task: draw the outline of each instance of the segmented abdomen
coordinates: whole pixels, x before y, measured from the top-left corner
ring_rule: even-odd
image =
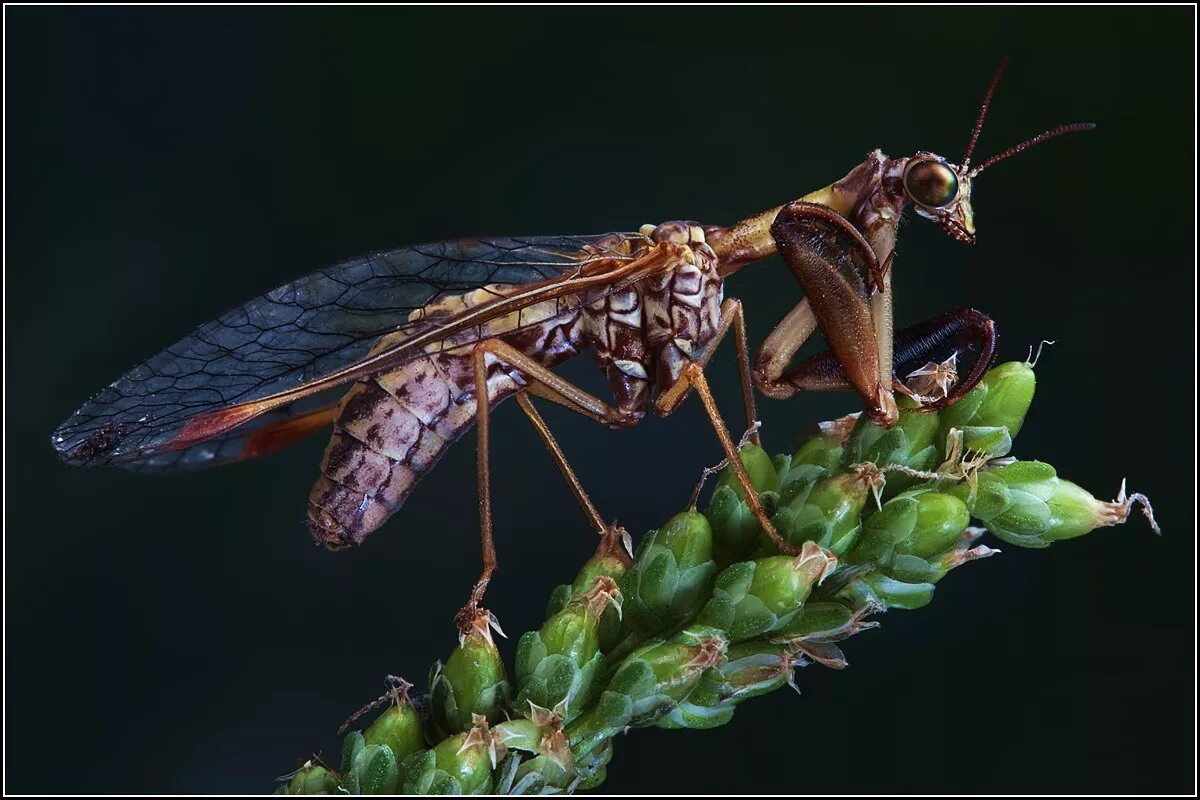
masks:
[[[333,436],[322,460],[322,471],[309,496],[308,521],[315,538],[333,550],[359,543],[398,510],[422,476],[436,464],[448,447],[474,424],[477,407],[470,345],[422,355],[397,369],[355,384],[343,398],[336,413]],[[549,366],[578,352],[578,312],[563,318],[550,318],[502,338]],[[492,407],[526,385],[520,372],[486,356],[488,398]],[[456,304],[470,305],[483,299],[472,294],[447,300]],[[383,337],[372,350],[378,350],[396,344],[390,337]]]

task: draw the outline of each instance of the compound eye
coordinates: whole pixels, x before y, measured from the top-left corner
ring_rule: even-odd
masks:
[[[905,189],[913,200],[922,205],[935,208],[945,206],[956,198],[959,186],[957,176],[951,168],[942,162],[934,160],[923,160],[910,167],[904,177]]]

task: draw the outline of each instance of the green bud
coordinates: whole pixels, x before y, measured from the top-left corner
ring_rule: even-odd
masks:
[[[728,649],[726,662],[719,668],[708,669],[689,695],[676,708],[657,723],[659,727],[670,728],[706,729],[725,724],[732,718],[735,707],[744,700],[773,691],[786,684],[794,687],[792,679],[794,669],[804,661],[786,645],[755,641],[732,646]]]
[[[885,609],[897,608],[910,610],[922,607],[930,602],[935,588],[933,582],[924,582],[910,583],[895,579],[876,571],[872,571],[851,582],[838,593],[839,598],[856,605],[872,604]]]
[[[843,463],[847,464],[872,463],[880,466],[897,465],[917,470],[927,470],[936,466],[937,448],[934,441],[938,430],[938,414],[933,412],[921,412],[914,410],[914,402],[907,398],[900,397],[901,412],[897,424],[886,430],[868,420],[865,415],[860,417],[847,443]],[[889,476],[888,484],[893,493],[900,490],[900,472]]]
[[[564,731],[564,705],[550,709],[528,702],[523,710],[526,716],[501,723],[493,728],[493,739],[506,750],[520,751],[531,756],[518,769],[513,777],[514,785],[532,789],[536,782],[538,793],[547,793],[552,790],[565,791],[576,776],[575,759]]]
[[[329,795],[337,793],[338,782],[336,776],[324,766],[310,760],[290,776],[290,780],[275,791],[276,794],[300,795]]]
[[[1017,546],[1036,548],[1047,547],[1054,542],[1077,537],[1101,527],[1120,524],[1126,521],[1134,502],[1142,502],[1153,529],[1158,530],[1144,495],[1126,495],[1124,485],[1115,501],[1101,501],[1074,483],[1058,477],[1052,466],[1037,461],[1015,461],[1009,464],[980,470],[974,481],[965,481],[948,490],[966,503],[972,515],[981,520],[1001,540]]]
[[[926,580],[933,583],[937,582],[951,570],[967,562],[995,555],[1001,551],[982,545],[972,546],[976,540],[985,533],[985,529],[978,527],[969,527],[959,538],[954,546],[942,553],[929,559],[927,563],[928,569]]]
[[[844,555],[857,540],[861,529],[861,516],[868,500],[883,483],[883,473],[871,463],[858,464],[852,471],[836,474],[817,482],[804,500],[780,509],[773,518],[777,531],[791,544],[798,547],[810,541],[828,549],[836,556]],[[778,549],[773,542],[763,537],[762,550],[766,553],[777,553]]]
[[[1013,440],[1020,430],[1032,402],[1036,386],[1036,379],[1032,366],[1025,362],[1007,362],[993,368],[987,372],[979,385],[955,404],[940,412],[939,443],[944,442],[952,427],[963,431],[963,447],[969,450],[987,453],[993,457],[1001,457],[1010,453]]]
[[[953,495],[924,488],[903,493],[885,503],[881,509],[867,518],[859,544],[847,555],[847,562],[853,564],[871,564],[896,577],[892,569],[895,564],[903,565],[906,561],[926,559],[946,551],[956,544],[968,526],[970,518],[965,502]]]
[[[620,589],[624,600],[622,608],[627,627],[641,636],[648,636],[682,623],[693,615],[709,594],[715,567],[712,557],[712,530],[707,519],[696,511],[685,511],[672,518],[659,530],[647,534],[637,552],[634,563],[621,578]]]
[[[817,432],[801,443],[791,460],[791,466],[806,465],[816,466],[824,470],[826,475],[837,471],[842,460],[845,444],[856,424],[859,415],[849,415],[833,421],[818,423]]]
[[[419,713],[414,709],[408,698],[408,690],[412,685],[403,681],[395,697],[395,702],[381,714],[363,733],[364,746],[379,745],[386,745],[394,755],[397,762],[401,761],[409,755],[425,746]]]
[[[403,782],[402,786],[404,794],[488,794],[493,789],[492,771],[502,754],[504,745],[501,737],[496,737],[482,716],[478,715],[470,731],[453,735],[444,739],[432,749],[420,751],[409,756],[402,765]]]
[[[810,541],[805,543],[799,556],[776,556],[735,564],[729,567],[718,576],[711,599],[698,618],[699,623],[727,631],[731,642],[739,642],[776,630],[785,625],[797,614],[813,587],[822,581],[835,567],[838,559],[831,553]]]
[[[485,609],[479,609],[473,618],[464,620],[460,623],[460,643],[452,652],[445,664],[435,664],[430,679],[430,706],[433,723],[443,736],[470,729],[475,715],[481,715],[492,722],[503,717],[503,705],[507,702],[509,689],[503,661],[491,635],[492,629],[500,630],[493,615]]]
[[[738,495],[731,486],[726,485],[716,488],[705,515],[710,520],[713,533],[714,559],[717,564],[723,565],[748,558],[757,550],[762,533],[761,527],[748,506]]]
[[[696,626],[685,630],[668,640],[648,644],[630,654],[622,663],[610,682],[608,691],[627,696],[632,703],[629,724],[638,727],[653,725],[675,708],[680,701],[687,697],[708,668],[720,666],[724,660],[728,640],[721,630],[704,626]]]
[[[590,701],[593,679],[602,659],[599,644],[600,618],[611,605],[620,606],[620,593],[616,583],[606,575],[599,575],[590,589],[572,599],[563,610],[551,617],[539,631],[525,633],[519,642],[516,659],[516,674],[520,689],[517,699],[518,708],[531,703],[550,709],[561,704],[570,711],[563,713],[569,721],[583,704]]]
[[[633,698],[621,691],[615,691],[610,688],[601,693],[600,697],[588,709],[565,728],[570,747],[580,761],[590,757],[631,723],[633,712]]]
[[[611,527],[603,534],[596,551],[580,570],[571,586],[571,596],[580,595],[590,590],[594,585],[597,578],[602,576],[618,582],[630,565],[631,538],[625,528]]]
[[[796,616],[775,635],[770,638],[776,641],[797,641],[821,643],[841,641],[861,631],[877,627],[879,623],[865,620],[867,616],[881,609],[873,604],[868,604],[855,608],[843,602],[827,601],[806,604]]]
[[[774,491],[778,489],[778,476],[772,459],[760,446],[749,443],[742,446],[739,451],[740,459],[750,478],[751,483],[759,492]],[[728,486],[733,489],[738,498],[744,500],[744,493],[740,482],[732,465],[727,465],[721,472],[716,487]]]

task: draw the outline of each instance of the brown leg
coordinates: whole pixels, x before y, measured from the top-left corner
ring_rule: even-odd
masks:
[[[680,406],[691,387],[696,389],[727,459],[739,481],[748,505],[763,529],[784,553],[795,554],[800,552],[781,538],[770,522],[738,454],[738,449],[721,416],[703,371],[725,334],[732,327],[735,332],[749,429],[755,426],[755,410],[750,381],[749,357],[746,347],[743,310],[740,301],[728,300],[723,304],[717,332],[700,358],[684,367],[679,379],[662,391],[655,403],[655,412],[665,417]],[[751,435],[757,444],[757,431]]]
[[[488,401],[486,356],[490,354],[505,364],[519,370],[530,382],[517,396],[518,402],[542,438],[587,516],[599,533],[606,538],[622,536],[622,531],[603,522],[544,421],[524,394],[534,394],[551,400],[592,419],[618,428],[634,424],[640,417],[611,405],[557,375],[525,354],[501,340],[486,340],[473,348],[472,357],[476,395],[477,457],[477,478],[479,505],[480,533],[483,566],[468,603],[456,616],[461,626],[469,626],[475,620],[484,594],[498,563],[493,536],[491,505],[489,456],[490,446],[490,405]]]
[[[771,523],[738,453],[738,449],[721,416],[700,364],[693,361],[684,367],[679,379],[671,388],[677,392],[675,405],[655,409],[664,416],[676,409],[686,395],[687,387],[694,387],[701,400],[730,466],[734,469],[747,503],[762,529],[775,543],[781,552],[795,556],[799,551],[780,536]]]
[[[540,414],[536,409],[525,392],[520,392],[516,398],[518,403],[543,441],[572,492],[593,527],[602,536],[609,527],[603,520],[590,499],[558,443]]]

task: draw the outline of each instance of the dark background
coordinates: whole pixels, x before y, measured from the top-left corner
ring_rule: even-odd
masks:
[[[473,436],[456,446],[396,518],[357,551],[334,555],[314,547],[301,521],[324,443],[320,436],[278,455],[212,472],[162,478],[61,466],[46,437],[84,399],[138,361],[230,306],[318,266],[375,248],[468,235],[601,232],[679,217],[726,223],[834,181],[877,146],[896,156],[927,148],[959,158],[984,85],[1002,54],[1014,56],[979,146],[982,157],[1060,122],[1095,120],[1098,131],[1056,140],[995,168],[975,184],[979,245],[968,251],[920,219],[904,226],[895,271],[900,324],[968,303],[999,321],[1002,361],[1023,358],[1030,343],[1057,338],[1038,368],[1039,394],[1015,452],[1047,461],[1100,497],[1113,497],[1123,476],[1153,498],[1166,536],[1154,538],[1143,519],[1041,552],[1014,549],[949,576],[928,609],[887,614],[882,629],[848,642],[849,671],[810,667],[797,675],[803,693],[747,703],[730,726],[709,732],[639,731],[620,741],[605,789],[618,792],[1187,792],[1192,790],[1194,563],[1192,9],[889,9],[867,8],[383,9],[7,8],[6,567],[7,789],[18,792],[263,792],[308,751],[336,752],[335,727],[395,672],[422,683],[429,663],[454,645],[451,621],[477,570]],[[510,633],[538,623],[548,590],[571,575],[593,545],[582,517],[513,403],[496,412],[496,513],[502,566],[489,598]],[[545,413],[602,510],[640,534],[684,504],[699,469],[720,455],[695,401],[672,418],[614,433],[552,407]],[[776,259],[739,274],[726,289],[746,301],[755,343],[799,296],[794,280]],[[769,450],[785,450],[800,424],[857,409],[853,396],[827,395],[760,404]],[[728,418],[736,420],[738,390],[730,350],[711,371]],[[583,358],[563,372],[597,389],[600,378]]]

